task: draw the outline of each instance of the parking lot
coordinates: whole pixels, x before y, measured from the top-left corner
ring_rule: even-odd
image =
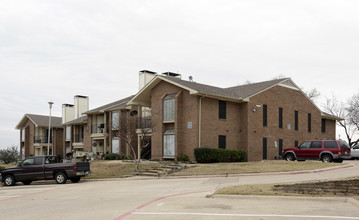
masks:
[[[36,182],[28,186],[19,183],[13,187],[0,187],[0,207],[1,219],[128,219],[253,219],[359,219],[359,201],[350,198],[332,197],[317,198],[311,197],[277,197],[255,196],[210,196],[220,187],[242,184],[257,184],[331,179],[358,176],[359,161],[345,161],[349,164],[344,168],[303,172],[273,173],[263,174],[239,175],[227,177],[208,177],[188,178],[176,177],[163,179],[136,177],[132,178],[89,181],[82,181],[76,184],[70,182],[64,185],[56,184],[52,181]]]

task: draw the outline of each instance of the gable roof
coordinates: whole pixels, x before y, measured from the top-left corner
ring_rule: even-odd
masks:
[[[243,85],[226,88],[222,88],[194,82],[188,81],[183,80],[177,77],[163,76],[158,75],[154,78],[131,99],[128,104],[140,104],[146,106],[150,106],[151,100],[151,91],[156,85],[162,81],[165,81],[179,87],[189,91],[191,94],[209,97],[219,99],[235,102],[247,102],[249,98],[265,91],[273,87],[278,85],[292,89],[296,90],[301,91],[304,96],[322,113],[322,117],[327,119],[336,120],[342,120],[344,119],[322,112],[317,105],[289,78],[284,78]]]
[[[209,97],[226,100],[234,102],[244,102],[246,98],[256,94],[285,81],[290,80],[289,78],[279,79],[239,86],[227,88],[222,88],[199,83],[195,82],[187,81],[181,79],[177,77],[163,76],[158,75],[153,79],[138,93],[131,99],[130,104],[138,104],[149,105],[151,96],[150,92],[152,88],[162,81],[165,81],[172,84],[187,90],[192,94]]]
[[[22,129],[23,124],[28,120],[32,121],[35,125],[37,127],[48,127],[49,125],[49,116],[32,114],[25,114],[18,124],[17,123],[16,129]],[[51,127],[54,128],[62,128],[62,119],[61,117],[51,116]]]
[[[86,114],[85,116],[83,116],[79,118],[69,121],[63,124],[64,125],[69,125],[82,124],[86,124],[87,122],[87,118],[88,118]]]
[[[128,97],[127,97],[123,99],[110,103],[96,108],[85,112],[82,114],[89,114],[104,113],[105,111],[109,111],[113,110],[122,109],[128,107],[128,105],[127,103],[135,96],[133,95]]]

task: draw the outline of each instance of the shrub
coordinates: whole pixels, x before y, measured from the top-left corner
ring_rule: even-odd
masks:
[[[0,149],[0,161],[1,161],[6,164],[8,164],[12,162],[14,162],[19,158],[19,154],[18,150],[16,146],[11,146],[13,147],[8,147],[5,149]]]
[[[0,171],[6,168],[1,166],[0,167]]]
[[[188,162],[189,160],[189,159],[188,155],[184,154],[179,154],[181,155],[177,156],[177,160],[183,162]]]
[[[208,163],[227,162],[242,162],[246,161],[246,152],[237,150],[231,150],[216,148],[209,148],[205,147],[203,148],[198,148],[194,149],[194,154],[195,158],[198,163]]]
[[[120,155],[119,154],[111,153],[110,154],[106,154],[104,157],[105,160],[120,160]]]

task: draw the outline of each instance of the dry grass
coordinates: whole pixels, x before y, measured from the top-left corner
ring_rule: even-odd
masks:
[[[336,163],[325,163],[317,161],[309,161],[299,162],[295,161],[291,162],[279,160],[274,160],[272,161],[255,162],[237,163],[225,163],[203,164],[198,164],[197,167],[186,169],[172,174],[170,175],[179,176],[204,175],[219,175],[234,174],[255,173],[278,172],[310,170],[325,168],[343,165]]]
[[[241,185],[223,188],[220,189],[215,192],[215,194],[220,195],[251,195],[272,196],[297,196],[316,197],[331,197],[334,195],[318,195],[294,193],[288,193],[280,191],[274,191],[274,185],[280,185],[280,183],[276,183],[274,184],[263,184],[245,185]],[[353,199],[359,200],[359,196],[352,196]],[[357,177],[349,177],[348,179],[359,178]]]
[[[89,176],[85,177],[85,179],[91,179],[110,178],[118,178],[125,177],[132,174],[133,173],[135,169],[135,165],[134,163],[130,163],[119,161],[102,161],[98,160],[100,161],[94,161],[90,163],[90,168],[92,172]],[[154,165],[148,164],[140,164],[140,169],[149,168],[150,168]]]

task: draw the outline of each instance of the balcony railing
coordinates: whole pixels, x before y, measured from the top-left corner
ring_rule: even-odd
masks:
[[[91,129],[92,134],[105,133],[109,132],[108,131],[107,124],[101,123],[103,124],[96,124],[92,125],[92,131]]]
[[[73,138],[73,142],[76,143],[80,143],[84,141],[83,135],[76,134],[78,135],[74,135]]]
[[[145,117],[137,118],[137,127],[135,128],[140,129],[144,129],[151,128],[151,116],[147,116],[149,117]]]
[[[34,143],[48,143],[48,137],[46,136],[34,136]],[[52,138],[50,138],[50,143],[52,143]]]

